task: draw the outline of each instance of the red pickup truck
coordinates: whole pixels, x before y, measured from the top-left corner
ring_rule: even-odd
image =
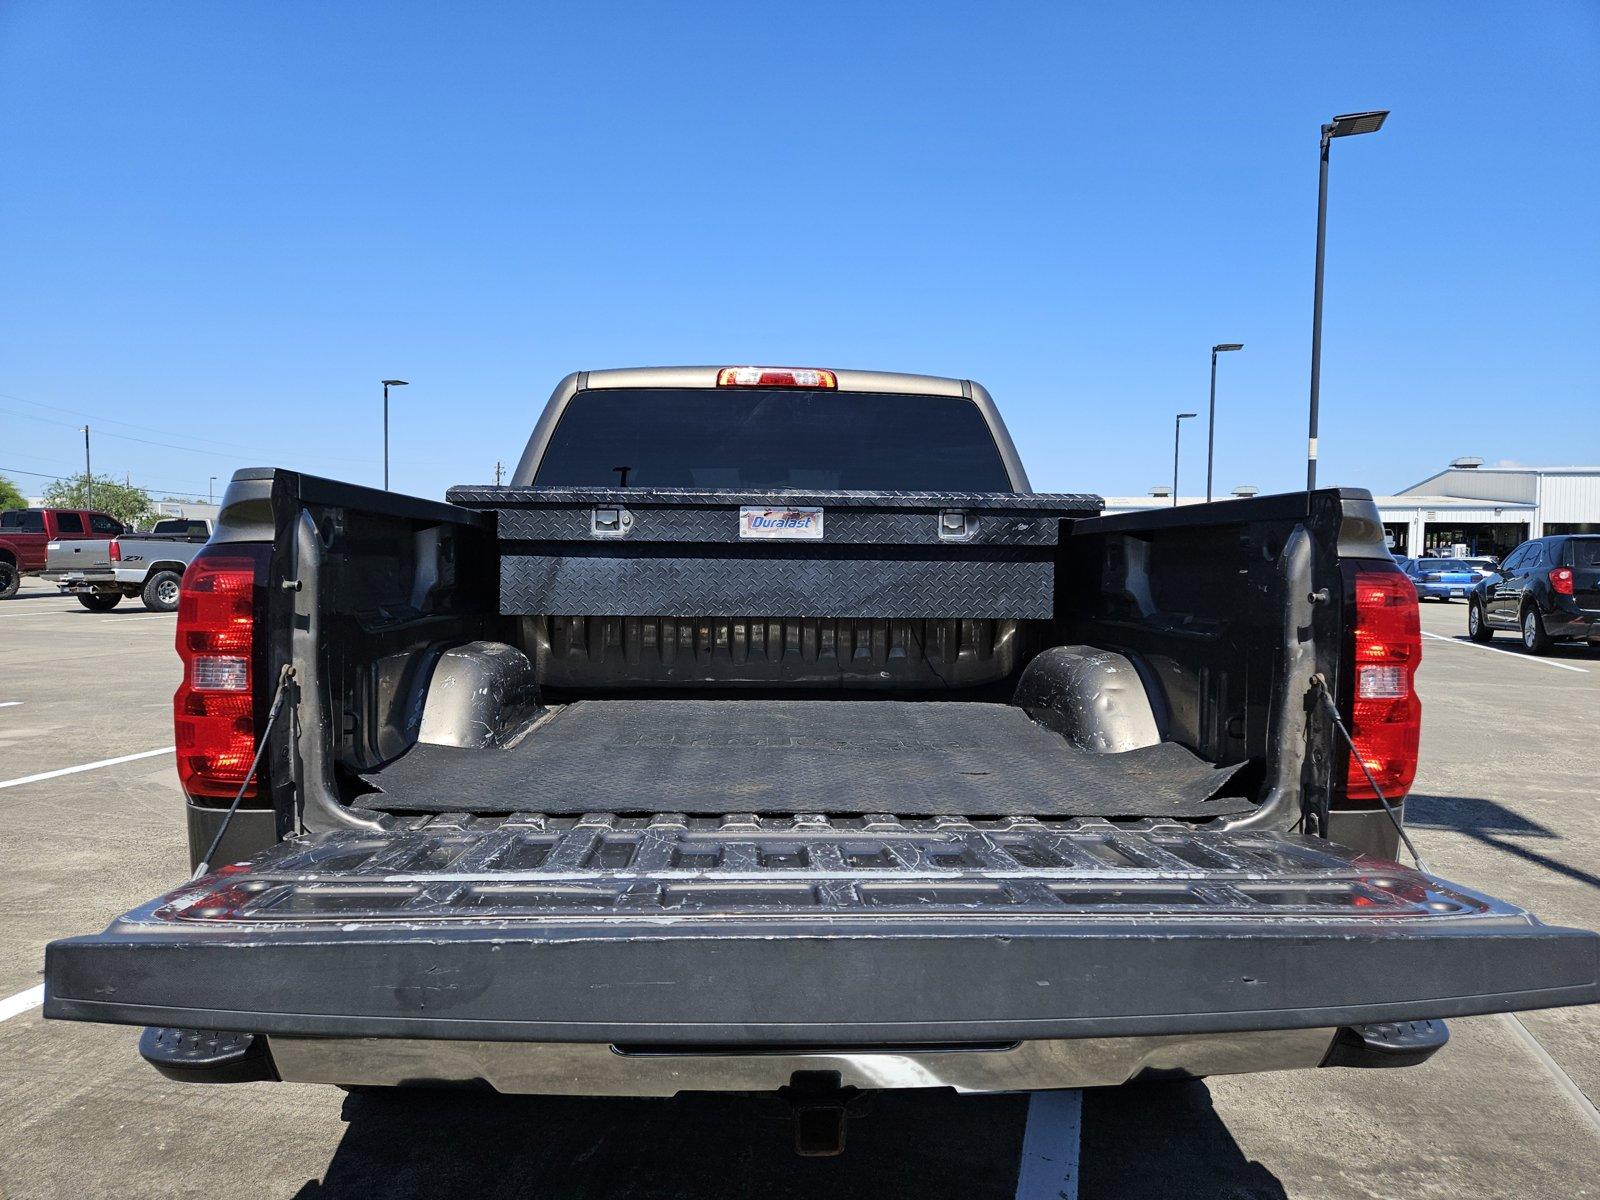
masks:
[[[54,508],[11,509],[0,514],[0,599],[11,598],[19,589],[21,576],[42,570],[46,564],[48,543],[55,541],[115,537],[126,531],[123,524],[107,514],[95,510]]]

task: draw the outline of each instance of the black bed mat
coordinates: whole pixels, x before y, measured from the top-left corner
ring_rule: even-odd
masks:
[[[361,806],[379,811],[579,814],[588,812],[761,813],[879,813],[903,815],[1164,817],[1201,818],[1249,811],[1249,799],[1216,796],[1239,767],[1215,768],[1178,744],[1169,743],[1118,754],[1094,754],[1076,749],[1011,705],[987,703],[805,700],[583,700],[554,710],[514,748],[486,750],[424,745],[361,777],[380,791],[360,797]]]

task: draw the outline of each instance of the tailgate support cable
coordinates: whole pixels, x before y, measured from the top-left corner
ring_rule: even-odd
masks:
[[[253,759],[242,783],[225,814],[206,852],[197,865],[190,879],[197,879],[209,872],[212,858],[216,853],[252,779],[269,742],[270,731],[279,713],[291,679],[295,673],[293,666],[286,664],[281,670],[276,690]]]
[[[1324,676],[1319,672],[1312,676],[1313,687],[1318,691],[1336,728],[1348,747],[1351,758],[1358,764],[1403,843],[1422,872],[1432,872],[1409,837],[1397,812],[1376,782],[1366,763],[1357,750],[1352,737],[1339,712]]]

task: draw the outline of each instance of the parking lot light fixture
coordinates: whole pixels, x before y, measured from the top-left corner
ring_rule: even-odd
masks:
[[[384,471],[384,489],[389,490],[390,483],[389,472],[389,438],[388,434],[389,390],[392,387],[408,386],[408,381],[397,379],[386,379],[381,381],[383,388],[383,449]]]
[[[1318,214],[1317,223],[1308,442],[1307,491],[1314,490],[1316,484],[1318,441],[1321,339],[1329,154],[1331,139],[1375,132],[1380,129],[1390,110],[1373,110],[1335,116],[1321,128]]]
[[[1174,446],[1173,507],[1178,505],[1179,449],[1181,434],[1181,422],[1185,419],[1190,419],[1196,417],[1196,413],[1189,412],[1176,414],[1175,423]]]
[[[1331,119],[1328,129],[1328,137],[1340,137],[1364,134],[1379,131],[1389,114],[1389,110],[1373,110],[1364,112],[1338,115]]]
[[[1219,353],[1243,350],[1243,343],[1224,343],[1213,345],[1211,353],[1210,395],[1208,433],[1206,502],[1210,503],[1212,499],[1215,419],[1216,400],[1217,357]]]

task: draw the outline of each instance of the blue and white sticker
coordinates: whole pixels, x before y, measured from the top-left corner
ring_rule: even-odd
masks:
[[[744,506],[739,511],[739,535],[741,539],[796,540],[822,540],[824,527],[824,510],[820,507],[791,507],[775,508]]]

